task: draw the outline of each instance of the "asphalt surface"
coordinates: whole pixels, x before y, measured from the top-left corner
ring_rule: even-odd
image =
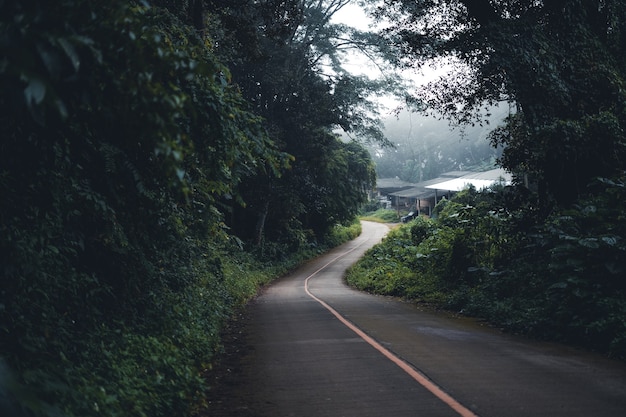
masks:
[[[424,310],[413,304],[387,297],[369,295],[350,289],[343,282],[344,271],[387,232],[386,225],[364,222],[362,236],[309,263],[270,286],[249,305],[237,336],[240,352],[229,365],[230,376],[224,378],[213,415],[240,417],[332,416],[427,417],[451,416],[512,417],[532,416],[561,417],[626,417],[626,364],[555,344],[541,343],[505,334],[470,319]]]

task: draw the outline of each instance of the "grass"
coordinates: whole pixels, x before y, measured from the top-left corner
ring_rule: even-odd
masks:
[[[383,223],[395,223],[400,221],[397,211],[392,209],[379,209],[372,212],[367,212],[360,216],[361,221],[362,220]]]

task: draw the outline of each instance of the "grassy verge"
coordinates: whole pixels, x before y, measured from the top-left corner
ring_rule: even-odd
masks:
[[[395,223],[401,221],[396,210],[384,209],[378,209],[378,210],[370,212],[365,213],[360,216],[361,220],[384,223]]]

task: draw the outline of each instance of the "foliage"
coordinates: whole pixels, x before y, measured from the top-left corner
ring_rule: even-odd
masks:
[[[617,357],[626,357],[626,295],[623,277],[626,266],[624,254],[623,206],[617,202],[624,198],[624,176],[611,179],[603,179],[595,183],[594,197],[583,200],[574,208],[555,211],[546,221],[529,225],[522,210],[513,210],[511,196],[516,192],[507,187],[499,187],[488,192],[479,193],[472,189],[462,191],[439,207],[439,216],[435,219],[420,218],[395,230],[351,269],[347,279],[349,283],[367,291],[404,297],[484,318],[505,329],[547,339],[563,341],[604,352]]]
[[[377,222],[390,223],[398,222],[399,218],[396,210],[388,209],[378,209],[372,212],[366,212],[359,217],[363,220],[373,221]]]
[[[549,313],[561,322],[568,322],[565,332],[571,338],[588,340],[596,347],[610,346],[615,352],[623,352],[626,347],[626,328],[625,311],[626,283],[623,278],[626,271],[624,254],[626,250],[623,220],[624,212],[619,202],[626,196],[624,188],[624,176],[613,180],[604,179],[595,185],[600,191],[597,198],[583,200],[571,209],[561,211],[552,215],[535,236],[536,245],[549,249],[548,269],[552,278],[547,293],[552,304]]]
[[[201,407],[205,384],[201,374],[210,367],[219,345],[219,330],[232,311],[283,268],[262,270],[267,266],[243,255],[240,242],[226,229],[224,201],[243,202],[240,183],[252,175],[279,176],[290,160],[270,139],[261,120],[229,81],[231,72],[217,59],[211,42],[168,10],[138,2],[116,0],[96,8],[82,0],[51,2],[32,0],[23,2],[0,2],[0,86],[0,121],[4,127],[0,143],[0,305],[0,355],[16,381],[5,385],[25,413],[43,415],[185,415]]]
[[[360,235],[362,230],[360,221],[354,219],[350,224],[344,225],[335,225],[331,230],[325,237],[324,241],[326,246],[333,247],[338,246],[341,244],[354,239]]]
[[[299,246],[289,247],[280,260],[259,259],[241,250],[243,245],[224,225],[224,201],[244,201],[242,179],[258,174],[277,179],[290,158],[276,149],[262,123],[229,80],[229,70],[216,58],[210,42],[166,9],[115,0],[95,11],[87,2],[66,0],[53,4],[42,2],[1,3],[0,45],[2,49],[0,115],[4,128],[0,148],[0,268],[3,285],[0,294],[0,352],[16,381],[3,385],[26,415],[188,415],[203,406],[204,374],[210,368],[220,344],[219,331],[232,312],[268,281],[324,248],[320,245],[312,253]],[[338,158],[336,176],[352,170],[372,175],[357,146],[332,142]],[[337,243],[348,236],[335,231],[327,239]],[[350,215],[340,212],[336,219],[345,219]]]
[[[568,205],[587,192],[587,184],[597,176],[612,176],[623,167],[625,144],[624,129],[625,99],[623,86],[626,72],[623,56],[626,18],[623,0],[599,1],[567,0],[547,2],[520,0],[505,2],[457,0],[433,1],[383,1],[377,12],[388,17],[392,23],[386,31],[387,40],[399,48],[399,60],[406,66],[422,65],[429,60],[439,60],[453,70],[447,75],[425,87],[416,95],[431,108],[461,122],[481,120],[481,107],[506,100],[518,109],[506,127],[499,129],[492,138],[492,144],[505,147],[501,160],[504,167],[514,172],[526,175],[528,185],[539,193],[539,203],[548,209],[553,204]]]
[[[227,223],[238,236],[259,246],[267,247],[269,241],[298,246],[312,230],[317,240],[321,240],[333,225],[351,219],[365,198],[365,193],[373,184],[374,169],[369,156],[356,140],[341,141],[334,132],[340,128],[361,141],[384,142],[376,116],[376,106],[370,97],[372,93],[394,89],[401,84],[387,81],[375,81],[351,75],[342,68],[343,58],[348,50],[358,48],[373,53],[383,47],[378,36],[370,35],[331,22],[331,17],[349,1],[343,0],[311,1],[240,1],[236,7],[221,7],[215,2],[215,13],[222,36],[217,39],[218,44],[225,46],[218,51],[231,66],[233,79],[256,113],[264,117],[264,125],[281,150],[293,156],[292,168],[279,178],[271,175],[259,175],[245,179],[238,188],[246,197],[246,207],[231,206],[231,215],[226,218]]]
[[[425,302],[439,302],[441,294],[433,285],[432,276],[422,276],[413,269],[415,265],[415,256],[417,247],[412,239],[409,226],[402,226],[390,231],[382,243],[369,250],[361,260],[349,270],[346,279],[349,284],[363,290],[386,295],[401,296],[411,298],[417,298]]]

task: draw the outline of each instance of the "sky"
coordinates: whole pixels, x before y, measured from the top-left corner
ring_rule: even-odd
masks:
[[[364,11],[364,10],[354,2],[345,6],[333,16],[332,22],[341,23],[351,26],[364,31],[371,30],[375,30],[377,25]],[[362,55],[350,54],[349,61],[343,66],[346,70],[356,75],[366,75],[371,78],[377,78],[382,75],[379,68],[368,58]],[[425,67],[418,70],[409,70],[402,72],[403,76],[411,80],[416,85],[424,84],[437,78],[447,72],[446,68]],[[390,108],[397,107],[398,102],[391,98],[386,98],[382,100],[385,105]]]
[[[364,31],[375,29],[373,20],[354,2],[345,6],[333,16],[333,22],[346,24]],[[344,68],[354,74],[362,75],[366,75],[371,78],[376,78],[381,76],[380,70],[366,57],[353,54],[349,57],[350,62],[345,64]],[[439,68],[429,67],[423,68],[419,70],[410,70],[402,72],[403,76],[411,80],[415,86],[422,85],[435,80],[439,77],[447,73],[450,69],[444,66]],[[391,97],[376,98],[386,109],[389,114],[403,104],[395,98]],[[410,116],[406,111],[401,114],[388,119],[395,120],[400,116],[402,120],[398,120],[399,124],[409,126],[407,131],[411,132],[410,128],[411,123]],[[447,132],[454,130],[446,123],[440,127],[444,136],[449,135]],[[494,108],[492,113],[500,115],[502,113],[503,117],[507,112],[505,107],[501,109]],[[458,141],[459,134],[453,134],[453,140]],[[424,132],[417,133],[421,126],[415,126],[416,132],[418,136]],[[495,119],[491,122],[498,123]]]
[[[355,4],[356,3],[352,3],[345,6],[333,16],[333,21],[335,21],[346,24],[361,30],[367,30],[372,22],[370,18],[366,15],[362,8]]]
[[[352,3],[345,6],[334,15],[331,21],[337,23],[342,23],[363,31],[372,30],[373,20],[364,12],[362,8],[355,4]],[[380,72],[372,62],[364,56],[360,56],[352,53],[350,58],[351,62],[344,65],[347,70],[355,74],[361,75],[362,74],[374,78],[380,76]]]

